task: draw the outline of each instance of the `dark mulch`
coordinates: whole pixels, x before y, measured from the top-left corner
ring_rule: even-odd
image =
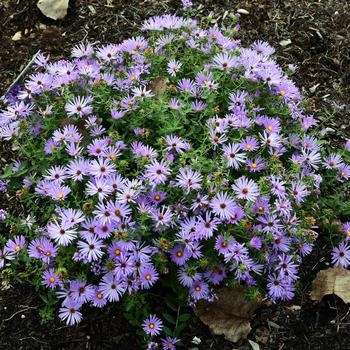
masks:
[[[277,48],[277,59],[281,65],[296,64],[298,68],[294,79],[303,92],[314,112],[320,119],[324,121],[324,109],[336,105],[340,106],[350,101],[350,84],[349,23],[350,3],[346,0],[324,0],[320,1],[302,0],[244,0],[240,1],[222,0],[194,1],[197,7],[196,13],[206,15],[211,11],[221,15],[227,10],[232,12],[240,8],[248,10],[250,14],[241,16],[242,42],[247,45],[258,39],[266,40]],[[118,42],[136,31],[144,19],[152,15],[179,12],[180,1],[172,0],[163,1],[151,0],[71,0],[68,16],[63,20],[55,22],[44,17],[36,7],[36,1],[0,0],[0,97],[39,48],[56,59],[67,57],[72,46],[82,39],[97,43]],[[0,290],[0,350],[27,349],[141,349],[134,332],[127,323],[118,307],[114,306],[103,312],[93,309],[85,310],[85,320],[77,327],[67,327],[57,320],[41,326],[38,311],[43,302],[31,287],[23,284]],[[261,349],[311,350],[350,349],[350,324],[349,309],[339,298],[328,296],[320,303],[312,303],[308,297],[312,280],[320,269],[325,269],[330,250],[321,238],[311,256],[307,258],[301,274],[300,288],[293,303],[274,305],[264,305],[257,311],[252,323],[252,331],[248,338],[259,343]],[[186,348],[209,349],[251,349],[248,343],[234,346],[220,337],[211,337],[207,328],[199,320],[195,319],[184,332]],[[349,108],[345,108],[324,124],[335,129],[336,141],[350,136]],[[14,154],[7,144],[0,143],[0,170]],[[22,32],[22,39],[18,41],[10,40],[17,31]],[[201,338],[202,342],[199,346],[190,343],[194,336]],[[287,46],[280,45],[281,40],[291,39],[291,44]],[[8,206],[7,199],[2,197],[0,207]]]

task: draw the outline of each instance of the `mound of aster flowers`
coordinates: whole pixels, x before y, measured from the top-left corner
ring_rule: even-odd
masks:
[[[243,48],[235,37],[238,29],[203,26],[194,19],[165,15],[147,20],[142,27],[143,35],[114,44],[95,47],[89,43],[82,43],[73,48],[71,58],[52,63],[44,54],[36,58],[33,72],[18,91],[7,97],[7,105],[0,113],[0,136],[18,149],[20,160],[6,168],[2,177],[2,191],[15,190],[30,215],[24,219],[5,211],[1,211],[1,220],[12,230],[0,238],[3,245],[0,255],[1,267],[21,264],[38,276],[42,284],[61,298],[60,318],[71,325],[82,320],[81,306],[85,304],[101,307],[160,285],[164,275],[188,291],[190,301],[215,298],[213,286],[246,284],[257,299],[288,300],[294,296],[300,262],[311,250],[317,234],[314,230],[315,220],[309,214],[316,203],[323,175],[327,172],[341,183],[349,179],[350,169],[341,155],[327,152],[313,131],[316,120],[304,112],[299,90],[271,57],[275,50],[265,42],[258,41],[248,48]],[[163,323],[153,315],[143,323],[145,331],[151,335],[158,335]]]

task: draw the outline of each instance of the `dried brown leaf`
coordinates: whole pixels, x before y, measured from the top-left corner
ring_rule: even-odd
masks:
[[[168,78],[164,77],[157,77],[151,81],[147,87],[149,89],[150,89],[155,96],[159,96],[163,94],[166,90],[168,86],[168,82],[169,82]]]
[[[312,283],[312,290],[310,296],[312,300],[321,301],[325,295],[334,294],[341,298],[345,303],[350,303],[350,271],[340,267],[330,268],[326,270],[319,271],[316,277]]]
[[[195,312],[204,324],[206,324],[214,335],[224,335],[225,338],[235,343],[245,339],[251,330],[250,320],[257,307],[257,303],[245,299],[246,289],[240,286],[234,289],[224,288],[217,291],[217,300],[211,303],[203,301],[198,302]]]

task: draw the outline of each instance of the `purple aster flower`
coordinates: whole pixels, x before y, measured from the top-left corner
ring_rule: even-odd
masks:
[[[173,218],[173,213],[172,213],[170,208],[168,207],[163,206],[162,208],[156,210],[151,213],[151,216],[155,223],[155,226],[158,227],[166,227],[170,226]]]
[[[172,98],[170,101],[169,106],[170,109],[177,110],[181,109],[183,107],[176,98]]]
[[[343,225],[344,235],[345,233],[345,239],[346,241],[350,240],[350,222],[345,222]]]
[[[163,184],[166,182],[166,176],[170,174],[171,173],[170,169],[167,165],[167,163],[163,160],[160,162],[154,159],[152,159],[151,164],[146,165],[145,168],[145,176],[149,181],[152,187],[155,187],[156,185]]]
[[[332,264],[335,266],[342,266],[343,268],[347,268],[350,264],[350,247],[346,244],[348,243],[344,241],[340,243],[338,247],[334,247],[331,254]]]
[[[180,68],[181,68],[182,64],[174,60],[170,60],[167,67],[167,72],[171,75],[175,77]]]
[[[192,190],[196,190],[200,189],[201,185],[202,178],[201,174],[197,171],[193,170],[189,168],[181,168],[179,172],[180,172],[176,177],[177,182],[177,186],[181,187],[187,194]]]
[[[62,183],[67,177],[66,170],[64,167],[58,166],[54,166],[47,170],[47,175],[44,176],[44,179],[48,180],[53,181],[58,184]]]
[[[77,246],[79,249],[79,253],[83,256],[90,262],[98,260],[103,256],[103,251],[101,250],[105,247],[102,240],[99,240],[97,236],[93,235],[91,235],[86,237],[86,242],[82,241],[78,241]]]
[[[199,280],[198,281],[194,281],[190,289],[190,296],[196,301],[200,299],[206,299],[208,296],[209,290],[208,285],[206,282]]]
[[[71,224],[66,222],[62,222],[60,225],[57,221],[54,221],[54,222],[47,225],[47,231],[51,239],[55,240],[59,245],[67,246],[68,245],[77,237],[77,232],[75,228],[73,228]]]
[[[173,262],[178,265],[184,265],[189,258],[190,258],[190,254],[189,253],[185,248],[185,247],[181,245],[177,245],[170,250],[170,255]]]
[[[266,42],[258,40],[259,41],[254,42],[251,47],[254,50],[259,54],[260,54],[265,57],[267,57],[275,53],[275,49],[272,47]]]
[[[338,169],[344,165],[343,162],[343,160],[341,156],[337,154],[332,154],[330,155],[324,159],[324,163],[323,164],[326,169]]]
[[[241,144],[239,144],[242,150],[245,151],[251,152],[256,150],[259,148],[259,144],[256,138],[248,136],[239,143]]]
[[[260,250],[262,246],[262,242],[260,237],[256,236],[254,236],[250,241],[250,243],[249,241],[251,247],[257,250]]]
[[[191,103],[191,107],[192,111],[196,112],[200,112],[204,110],[207,106],[207,104],[202,101],[198,100],[195,100],[197,101]]]
[[[6,210],[2,209],[0,209],[0,221],[2,221],[6,220],[7,216],[8,216],[8,212]]]
[[[115,164],[111,164],[109,160],[107,159],[99,158],[99,159],[91,161],[89,165],[89,173],[96,178],[101,178],[101,177],[105,178],[108,177],[116,172],[115,169]]]
[[[100,178],[96,178],[87,183],[86,187],[88,195],[93,196],[97,194],[99,198],[100,202],[102,200],[110,194],[113,190],[109,183],[107,179]]]
[[[269,297],[273,300],[275,301],[278,299],[282,299],[283,296],[285,292],[285,288],[282,277],[275,274],[273,274],[268,277],[268,285],[267,283]]]
[[[240,168],[241,164],[245,162],[246,158],[245,154],[244,153],[240,153],[241,147],[239,144],[232,143],[234,144],[223,145],[222,148],[223,152],[223,156],[226,160],[226,167],[231,168],[229,167],[234,167],[236,170]]]
[[[248,93],[245,91],[244,91],[239,90],[234,93],[230,94],[229,97],[232,103],[229,106],[229,110],[234,111],[238,108],[238,109],[242,109],[244,108],[246,104],[246,100],[249,100]]]
[[[12,241],[10,238],[6,243],[4,250],[4,253],[8,253],[14,255],[20,254],[19,253],[24,246],[26,242],[25,241],[25,237],[21,235],[14,237]]]
[[[341,167],[340,167],[338,172],[338,176],[340,180],[341,181],[346,180],[350,178],[350,166],[346,165],[345,165]]]
[[[345,151],[346,149],[349,153],[350,151],[350,140],[346,140],[348,141],[346,142],[344,148],[345,146]]]
[[[232,197],[230,197],[227,193],[223,192],[220,192],[212,199],[210,205],[214,214],[218,215],[220,218],[225,219],[229,219],[234,213],[234,211],[236,207],[236,205]]]
[[[175,344],[180,341],[179,340],[179,339],[168,336],[164,339],[162,339],[162,344],[163,350],[176,350]],[[189,0],[188,0],[183,0],[184,7],[187,8],[193,5],[192,4]],[[187,7],[185,7],[185,3],[187,3]]]
[[[213,58],[213,66],[214,68],[218,68],[220,70],[227,71],[233,68],[235,68],[238,64],[238,60],[236,56],[232,56],[232,55],[226,52],[225,52],[217,54]]]
[[[79,323],[82,319],[82,315],[80,311],[79,310],[81,306],[81,303],[72,299],[68,298],[64,302],[59,310],[59,316],[62,321],[66,321],[67,326],[68,325],[73,325]]]
[[[307,190],[307,186],[303,184],[299,181],[295,182],[296,181],[292,181],[291,184],[291,193],[292,195],[295,199],[296,203],[300,203],[303,202],[305,197],[309,195],[309,191]]]
[[[212,284],[217,285],[221,283],[227,276],[225,266],[222,264],[219,265],[214,267],[206,271],[204,275],[206,281]]]
[[[159,277],[158,273],[154,267],[152,266],[148,266],[142,269],[141,268],[140,275],[141,287],[145,289],[149,289],[157,281]]]
[[[47,195],[51,197],[53,199],[57,201],[64,201],[69,193],[71,192],[71,189],[67,186],[56,184],[53,182],[49,184],[47,188]]]
[[[218,228],[218,227],[221,222],[220,220],[216,218],[212,218],[210,213],[208,212],[207,211],[205,218],[199,217],[198,221],[195,227],[196,227],[197,231],[197,237],[200,239],[209,239]],[[216,205],[219,205],[220,209],[220,212],[224,210],[220,207],[220,204],[216,203]],[[232,209],[232,207],[229,211],[229,213]]]
[[[81,117],[92,113],[93,109],[91,105],[91,104],[93,100],[90,96],[86,97],[76,96],[78,97],[74,97],[72,101],[67,103],[66,103],[65,107],[68,117],[70,117],[76,114],[80,116]]]
[[[246,164],[251,172],[258,172],[265,168],[266,166],[266,164],[263,159],[264,158],[258,157],[253,160],[248,159],[246,162]]]
[[[158,318],[154,315],[150,315],[143,323],[143,329],[145,333],[150,335],[152,336],[159,335],[161,331],[163,328],[163,322]]]
[[[42,282],[44,286],[51,289],[55,289],[57,285],[61,286],[62,284],[58,276],[57,276],[52,268],[51,268],[43,272],[43,278]]]
[[[101,308],[107,304],[107,300],[104,295],[102,291],[99,288],[95,287],[94,289],[94,293],[92,296],[91,301],[93,305],[94,306],[100,308]]]
[[[244,175],[237,180],[236,181],[234,185],[232,185],[232,189],[235,191],[237,200],[238,199],[245,199],[249,201],[255,201],[259,195],[259,191],[258,186],[253,180],[249,179],[247,179]]]
[[[201,278],[201,274],[197,272],[196,271],[195,269],[185,266],[183,267],[181,267],[178,271],[178,279],[181,284],[186,287],[191,287],[194,282],[194,281],[202,279]]]
[[[192,93],[195,89],[194,82],[189,79],[183,79],[179,81],[178,86],[180,90],[181,91],[187,93]]]
[[[103,277],[101,282],[99,286],[99,289],[103,294],[108,301],[113,302],[118,302],[120,298],[120,297],[126,290],[126,283],[116,276],[113,272],[110,272],[103,276]]]
[[[87,285],[85,281],[79,280],[74,280],[69,283],[70,296],[73,300],[78,302],[82,304],[87,302],[91,300],[94,293],[94,289],[91,285]]]

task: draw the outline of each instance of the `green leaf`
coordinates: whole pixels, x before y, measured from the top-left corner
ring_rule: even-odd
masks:
[[[168,322],[172,324],[176,324],[176,322],[175,318],[171,315],[167,313],[164,313],[163,316]]]
[[[164,328],[163,326],[163,329],[164,333],[168,336],[173,336],[173,333],[171,329],[165,326]]]
[[[184,314],[179,315],[179,321],[185,322],[189,320],[192,316],[191,314],[186,313]]]

